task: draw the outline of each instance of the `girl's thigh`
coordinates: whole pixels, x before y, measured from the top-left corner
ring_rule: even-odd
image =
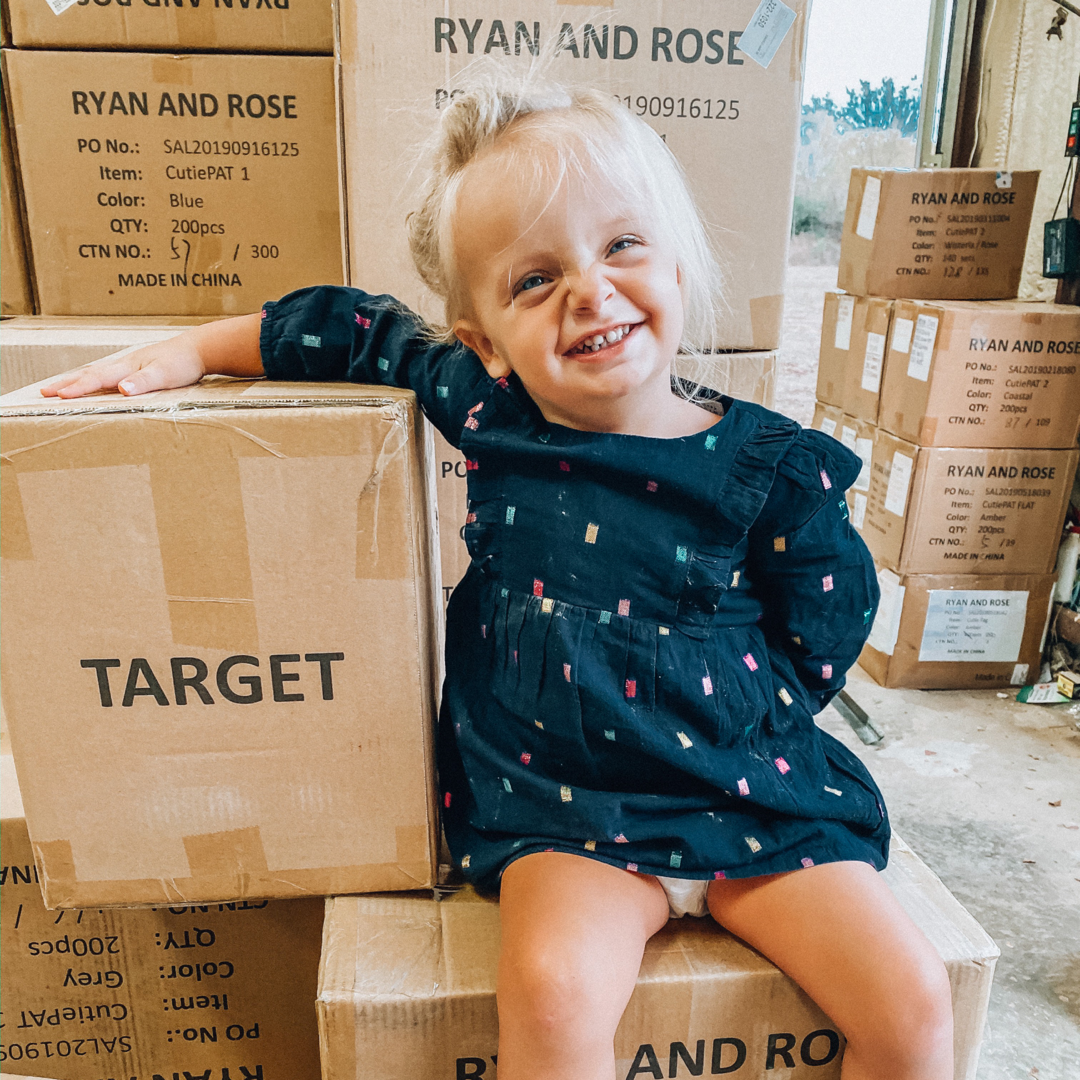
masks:
[[[941,1056],[946,1045],[951,1059],[951,1005],[947,975],[937,951],[908,916],[874,867],[861,862],[838,862],[765,877],[709,883],[708,906],[715,920],[748,943],[793,978],[840,1028],[850,1045],[887,1049],[892,1042],[911,1047],[912,1052]]]
[[[665,893],[654,877],[632,873],[589,858],[558,852],[541,852],[522,857],[509,866],[502,877],[500,904],[502,936],[498,991],[502,1042],[519,1024],[534,1037],[542,1037],[545,1031],[574,1043],[574,1031],[593,1032],[608,1045],[635,984],[645,944],[666,923],[669,912]]]

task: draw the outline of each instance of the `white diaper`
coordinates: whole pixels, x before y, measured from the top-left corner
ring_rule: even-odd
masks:
[[[696,917],[705,917],[708,913],[706,898],[709,881],[656,876],[657,880],[663,888],[668,900],[671,917],[680,918],[687,914]]]

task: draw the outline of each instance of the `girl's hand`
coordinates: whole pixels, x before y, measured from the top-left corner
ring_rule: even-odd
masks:
[[[44,397],[74,398],[104,390],[118,389],[124,395],[132,396],[158,390],[192,385],[209,373],[244,378],[256,378],[264,375],[259,344],[261,312],[200,325],[162,342],[124,351],[93,362],[59,377],[41,390]]]
[[[122,394],[130,396],[157,390],[187,386],[196,383],[207,373],[197,347],[188,334],[181,334],[174,338],[133,349],[128,349],[85,365],[59,377],[40,391],[44,397],[74,398],[107,390],[119,389]]]

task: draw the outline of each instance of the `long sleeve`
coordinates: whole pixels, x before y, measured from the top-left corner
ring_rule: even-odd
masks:
[[[263,366],[268,378],[289,381],[347,381],[392,386],[414,391],[426,416],[457,447],[463,421],[472,405],[489,395],[492,384],[478,357],[463,346],[434,343],[423,334],[421,321],[394,298],[345,287],[321,286],[298,290],[264,306],[260,342]]]
[[[873,561],[864,543],[850,522],[844,492],[857,476],[861,465],[856,455],[820,432],[804,430],[779,466],[773,488],[749,538],[750,579],[762,597],[766,613],[762,625],[770,645],[786,653],[819,712],[844,685],[846,671],[855,663],[872,626],[879,595]]]

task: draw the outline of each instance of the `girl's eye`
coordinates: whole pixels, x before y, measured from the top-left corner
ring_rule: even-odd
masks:
[[[614,242],[609,250],[609,254],[614,254],[638,244],[639,242],[635,237],[621,237]]]
[[[546,283],[547,279],[542,275],[536,273],[525,278],[519,283],[517,292],[521,292],[537,288]]]

